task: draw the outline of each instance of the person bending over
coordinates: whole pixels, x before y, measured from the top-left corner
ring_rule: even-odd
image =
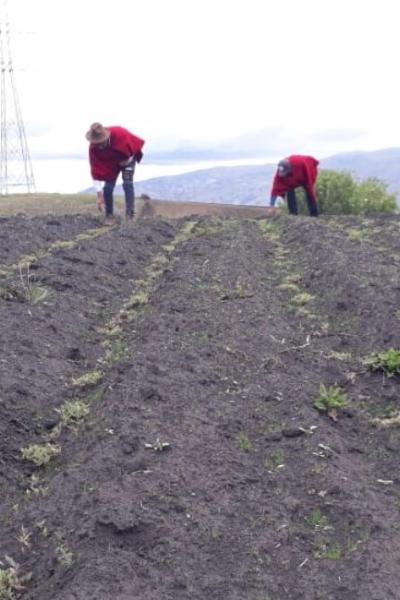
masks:
[[[133,219],[135,206],[134,182],[133,182],[136,163],[140,162],[143,156],[142,149],[145,141],[121,126],[111,126],[105,127],[100,123],[96,122],[91,125],[89,130],[86,134],[86,139],[90,142],[89,149],[89,160],[91,173],[97,193],[97,205],[100,211],[105,205],[105,225],[111,225],[115,224],[114,213],[114,204],[113,193],[116,182],[120,173],[122,174],[122,183],[125,197],[126,215],[127,220]]]
[[[310,216],[317,217],[319,213],[318,208],[316,192],[316,183],[318,172],[318,167],[319,161],[310,156],[292,155],[279,162],[272,186],[270,201],[270,210],[272,213],[276,210],[275,205],[278,197],[286,197],[288,206],[289,213],[293,215],[298,215],[298,207],[295,189],[301,186],[304,190]]]

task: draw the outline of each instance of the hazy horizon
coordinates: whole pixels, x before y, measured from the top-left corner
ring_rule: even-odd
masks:
[[[145,139],[146,155],[192,153],[192,158],[199,159],[202,151],[240,158],[241,139],[252,155],[273,157],[295,153],[325,156],[355,150],[368,151],[397,145],[400,135],[397,124],[398,104],[397,80],[393,75],[397,67],[397,4],[391,0],[372,0],[361,7],[346,0],[302,0],[287,0],[284,5],[257,0],[244,3],[237,0],[171,0],[167,3],[162,0],[120,0],[117,10],[105,0],[34,0],[12,0],[8,5],[8,15],[0,16],[10,27],[14,73],[32,157],[51,153],[84,156],[87,150],[85,134],[92,121],[124,126]],[[102,43],[105,31],[108,43]]]
[[[89,163],[86,156],[78,158],[56,156],[49,158],[33,158],[32,162],[37,191],[48,193],[77,193],[92,186]],[[154,178],[177,175],[211,169],[215,167],[233,167],[257,165],[264,166],[275,165],[282,156],[267,156],[259,158],[249,158],[194,160],[193,159],[153,162],[151,156],[146,155],[141,163],[136,166],[135,181],[139,182]],[[358,157],[363,163],[363,177],[369,177],[377,176],[376,169],[388,175],[388,179],[392,180],[395,174],[394,165],[399,160],[400,148],[393,147],[391,148],[381,148],[375,151],[361,151],[355,150],[350,152],[316,157],[321,161],[321,165],[334,163],[336,168],[351,170],[345,163],[352,164]],[[268,176],[266,176],[266,187],[270,184]],[[387,177],[381,177],[384,181]]]

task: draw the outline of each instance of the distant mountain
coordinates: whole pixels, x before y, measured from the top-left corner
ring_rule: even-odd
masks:
[[[400,148],[390,148],[386,149],[368,152],[355,152],[335,155],[321,161],[322,168],[345,171],[349,171],[360,179],[375,177],[383,181],[388,185],[388,189],[399,197],[400,195]]]
[[[168,200],[175,200],[252,205],[262,205],[267,203],[273,177],[276,170],[276,164],[227,167],[218,167],[185,173],[180,175],[161,177],[135,183],[136,195],[146,194],[153,198]],[[321,160],[320,168],[333,170],[350,172],[356,179],[377,178],[388,184],[388,190],[396,195],[400,200],[400,148],[390,148],[381,150],[368,152],[353,152],[334,155]],[[116,194],[123,194],[121,185],[116,187]]]
[[[268,192],[269,183],[275,171],[275,165],[253,166],[218,167],[191,172],[175,176],[157,178],[135,183],[136,195],[146,194],[153,198],[172,200],[226,203],[233,204],[256,205],[265,204]]]

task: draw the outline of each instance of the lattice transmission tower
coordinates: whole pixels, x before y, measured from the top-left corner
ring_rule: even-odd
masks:
[[[35,192],[35,183],[34,176],[20,103],[15,80],[11,48],[10,22],[8,17],[7,0],[0,0],[0,63],[1,75],[0,79],[1,93],[1,121],[0,126],[1,130],[0,185],[0,195],[6,195],[12,193]]]

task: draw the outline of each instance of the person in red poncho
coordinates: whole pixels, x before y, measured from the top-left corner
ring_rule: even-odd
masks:
[[[287,198],[289,214],[298,215],[298,209],[295,188],[303,186],[310,216],[317,216],[319,215],[315,185],[318,173],[318,168],[319,161],[310,156],[292,155],[278,162],[278,168],[273,183],[271,192],[270,207],[274,207],[278,196]]]
[[[125,196],[126,212],[127,219],[133,219],[135,199],[133,179],[136,165],[143,157],[142,149],[145,141],[124,128],[119,126],[104,127],[101,123],[93,123],[86,135],[86,139],[90,142],[89,151],[89,158],[91,173],[97,192],[97,207],[102,211],[104,204],[106,216],[104,224],[111,225],[115,223],[113,212],[113,193],[116,182],[120,173],[122,173],[122,183]]]

